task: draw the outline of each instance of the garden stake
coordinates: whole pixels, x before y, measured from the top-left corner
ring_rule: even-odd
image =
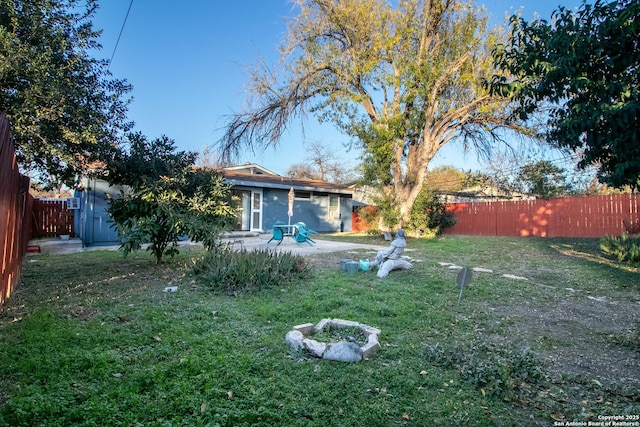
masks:
[[[467,267],[465,267],[458,273],[457,278],[457,282],[460,287],[460,292],[458,300],[457,307],[459,306],[462,296],[464,288],[471,280],[472,278],[472,271]]]

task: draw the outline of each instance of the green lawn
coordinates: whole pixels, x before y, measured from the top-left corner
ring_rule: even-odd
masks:
[[[117,252],[99,251],[65,255],[37,255],[26,258],[21,284],[0,313],[0,426],[139,426],[490,426],[553,425],[554,421],[598,421],[598,415],[640,415],[640,276],[636,269],[600,257],[597,240],[445,236],[435,240],[409,240],[406,254],[415,259],[413,270],[393,272],[384,281],[365,271],[351,276],[339,270],[338,259],[371,257],[371,253],[336,253],[306,259],[311,269],[311,278],[298,283],[235,296],[212,292],[191,273],[191,259],[201,254],[195,248],[157,267],[145,252],[124,258]],[[293,325],[318,322],[325,317],[353,320],[381,329],[381,350],[369,360],[351,364],[314,359],[288,351],[283,338]],[[441,262],[493,270],[475,273],[459,305],[455,271]],[[327,238],[345,238],[384,246],[385,242],[375,238],[323,236]],[[179,286],[177,293],[163,293],[166,286]]]

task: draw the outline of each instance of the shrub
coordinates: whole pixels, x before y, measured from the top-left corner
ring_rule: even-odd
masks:
[[[607,235],[600,240],[600,248],[602,252],[617,259],[620,262],[640,262],[640,236],[631,237],[626,233],[624,233],[619,237]]]
[[[446,210],[446,206],[439,200],[435,194],[430,191],[423,189],[417,197],[411,210],[411,215],[410,220],[406,227],[410,232],[418,237],[434,237],[441,234],[442,230],[453,226],[458,221],[453,213]]]
[[[257,292],[261,290],[291,283],[308,277],[310,271],[303,257],[298,255],[267,250],[248,251],[244,250],[234,251],[220,247],[210,251],[202,258],[194,262],[193,271],[201,282],[215,291],[236,295],[243,293]]]

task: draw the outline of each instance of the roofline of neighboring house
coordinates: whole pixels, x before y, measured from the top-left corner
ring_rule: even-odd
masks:
[[[222,170],[221,173],[224,177],[226,182],[236,186],[255,187],[288,190],[293,186],[294,190],[330,193],[346,195],[351,196],[353,192],[350,189],[323,181],[297,179],[276,175],[256,174],[244,173],[226,170]]]
[[[475,191],[473,190],[454,191],[442,190],[435,190],[434,192],[437,196],[444,197],[464,198],[473,200],[484,201],[493,200],[498,201],[521,200],[529,200],[536,199],[536,197],[528,194],[515,192],[508,193],[494,194],[486,193],[482,190]]]
[[[246,163],[242,165],[224,167],[223,170],[226,171],[238,171],[248,169],[252,169],[262,171],[256,174],[266,174],[276,176],[278,176],[278,174],[262,166],[255,163]]]

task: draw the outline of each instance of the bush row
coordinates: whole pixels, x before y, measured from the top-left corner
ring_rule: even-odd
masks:
[[[620,262],[632,262],[630,263],[640,262],[640,235],[630,236],[626,233],[623,233],[620,237],[607,235],[600,240],[600,249],[606,254],[615,258]]]
[[[247,251],[247,250],[234,251],[222,248],[216,248],[194,263],[193,270],[198,278],[199,282],[218,292],[236,295],[243,293],[250,293],[273,287],[285,285],[306,278],[310,275],[310,270],[304,258],[298,255],[268,250]]]

